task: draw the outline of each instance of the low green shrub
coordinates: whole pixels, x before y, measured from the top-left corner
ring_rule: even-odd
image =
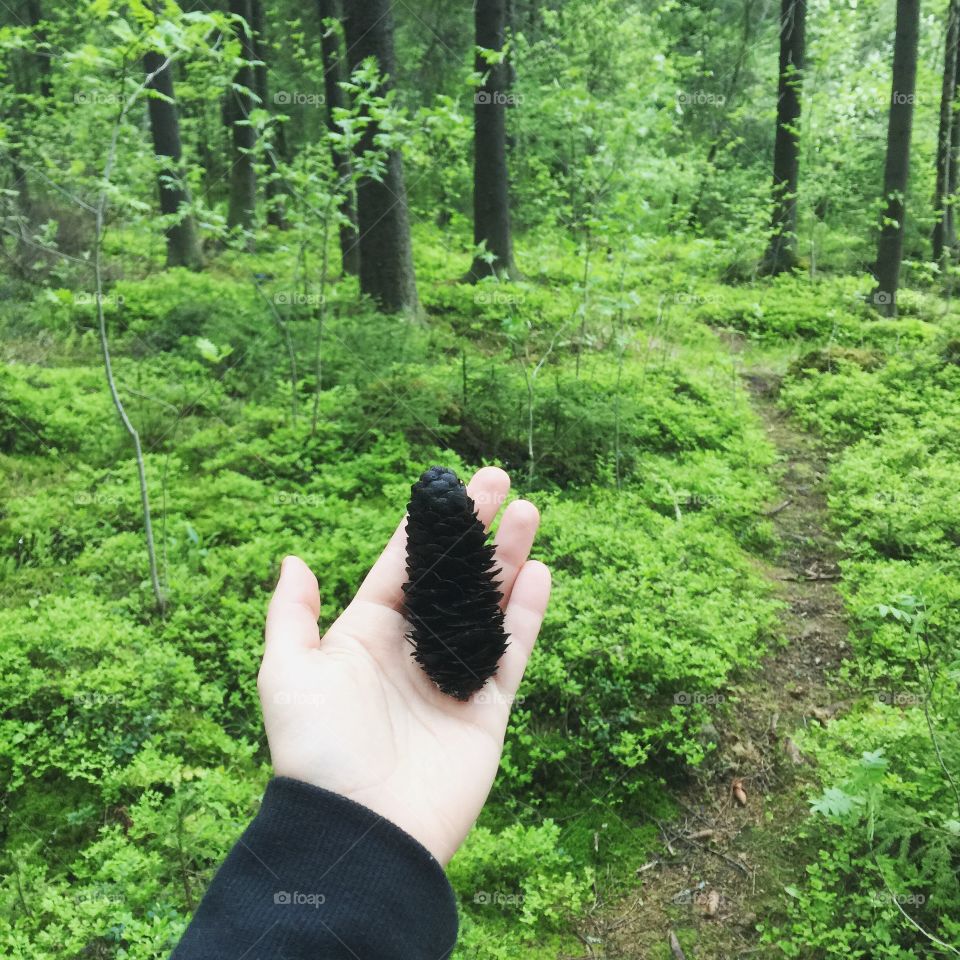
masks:
[[[135,462],[94,357],[67,350],[67,337],[94,348],[91,305],[57,300],[44,308],[69,318],[44,367],[12,362],[0,374],[0,446],[6,497],[0,520],[0,571],[12,608],[0,615],[0,662],[6,710],[0,726],[0,772],[7,787],[5,875],[0,885],[0,952],[34,956],[167,957],[218,863],[253,812],[268,774],[255,686],[265,607],[282,555],[298,552],[318,574],[326,624],[348,601],[401,515],[412,479],[430,463],[447,463],[466,475],[479,462],[501,462],[542,509],[545,524],[535,552],[555,569],[555,597],[515,710],[502,770],[482,822],[450,869],[464,912],[460,955],[488,959],[570,953],[570,918],[592,902],[592,836],[615,812],[622,827],[605,841],[625,876],[652,841],[623,806],[644,804],[670,766],[679,775],[712,748],[703,728],[723,702],[730,675],[755,661],[777,630],[776,602],[748,554],[772,544],[763,508],[774,495],[765,474],[774,454],[732,377],[722,345],[687,314],[658,319],[657,303],[624,298],[623,315],[643,322],[640,330],[613,332],[621,280],[602,264],[589,300],[546,284],[502,285],[526,291],[511,315],[477,297],[503,290],[497,285],[427,289],[430,324],[378,316],[331,293],[324,330],[323,385],[314,413],[314,368],[298,370],[295,420],[283,337],[236,255],[227,273],[130,278],[115,283],[107,308],[118,388],[143,442],[160,572],[168,602],[163,617],[153,607]],[[311,356],[317,304],[283,315],[299,356]],[[602,819],[577,827],[569,816],[569,797],[586,788],[599,797],[625,776],[627,783],[589,812]],[[579,339],[576,310],[586,301],[597,311],[594,336]],[[674,286],[685,279],[679,256],[654,269]],[[282,259],[264,293],[282,292]],[[544,268],[577,268],[573,254]],[[703,245],[704,272],[717,254]],[[551,355],[529,381],[555,336]]]
[[[955,479],[960,469],[960,442],[954,425],[960,421],[960,380],[950,354],[954,322],[948,319],[940,331],[915,320],[864,322],[864,341],[882,344],[889,354],[883,365],[855,363],[848,357],[818,368],[797,364],[786,380],[782,401],[805,423],[820,430],[834,449],[828,485],[831,520],[846,553],[841,588],[850,615],[852,652],[842,671],[845,682],[861,695],[848,716],[798,735],[799,746],[817,760],[822,789],[812,799],[813,817],[797,841],[807,860],[804,882],[788,887],[787,920],[768,926],[764,937],[787,957],[921,958],[960,942],[955,906],[960,898],[960,796],[956,772],[960,767],[960,699],[957,695],[960,637],[960,506]]]
[[[514,712],[503,765],[508,782],[550,790],[569,777],[586,781],[602,775],[619,782],[627,772],[648,763],[673,757],[695,765],[705,754],[699,734],[712,709],[723,703],[730,666],[755,663],[777,630],[776,606],[765,582],[740,551],[732,535],[719,528],[710,514],[690,515],[680,520],[657,513],[638,495],[616,495],[595,490],[577,502],[553,497],[543,503],[541,554],[556,572],[554,593],[542,638],[529,665],[522,704]]]
[[[857,326],[857,316],[864,311],[864,296],[868,286],[866,279],[851,277],[833,277],[812,281],[807,277],[787,273],[770,280],[741,286],[704,288],[697,298],[696,313],[699,319],[717,327],[733,329],[752,336],[770,340],[840,338],[846,339]]]
[[[816,758],[829,786],[812,801],[813,817],[800,838],[815,853],[802,884],[787,888],[787,922],[766,935],[786,957],[877,957],[905,960],[929,956],[933,938],[956,944],[960,928],[954,909],[959,895],[957,865],[960,860],[960,823],[956,795],[937,758],[921,708],[902,708],[903,694],[896,705],[878,703],[832,723],[828,730],[802,737],[799,746]],[[956,737],[943,736],[939,742],[944,768],[955,771],[960,760]],[[952,726],[959,717],[955,702],[946,706]]]
[[[560,828],[549,819],[534,827],[518,823],[496,832],[482,826],[475,828],[450,865],[449,876],[465,913],[476,917],[498,911],[517,939],[527,939],[530,933],[562,929],[565,922],[581,911],[592,898],[592,870],[578,865],[560,843]]]

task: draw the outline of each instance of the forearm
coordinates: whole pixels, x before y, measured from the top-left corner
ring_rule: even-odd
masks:
[[[268,786],[260,812],[227,856],[171,960],[235,960],[242,956],[302,960],[446,960],[456,940],[457,918],[453,893],[438,862],[419,843],[385,818],[343,797],[295,780],[275,777]]]

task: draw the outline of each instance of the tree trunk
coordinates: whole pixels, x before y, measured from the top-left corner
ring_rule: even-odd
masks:
[[[277,163],[277,153],[280,149],[282,125],[275,121],[272,128],[276,135],[274,144],[266,153],[267,178],[264,187],[266,203],[266,219],[268,224],[282,230],[287,228],[281,198],[283,194]],[[268,49],[262,0],[251,0],[252,28],[254,35],[257,65],[254,69],[254,88],[262,109],[270,111],[268,70],[267,65]]]
[[[951,197],[956,178],[955,163],[956,145],[960,143],[960,121],[953,115],[957,91],[957,74],[958,40],[960,33],[960,0],[950,0],[948,11],[941,92],[936,164],[936,184],[934,202],[935,224],[932,235],[932,253],[935,263],[945,264],[948,252],[954,244],[954,214],[951,201]]]
[[[42,10],[39,0],[27,0],[26,9],[29,24],[32,29],[34,42],[38,52],[26,63],[19,82],[14,83],[15,89],[20,93],[37,92],[43,99],[49,99],[51,95],[49,54],[39,49],[46,43],[46,30],[43,23]],[[31,196],[26,172],[19,163],[19,149],[14,146],[9,150],[9,154],[13,176],[13,188],[17,193],[20,212],[23,216],[28,218],[31,207]],[[15,22],[22,22],[17,14],[11,10]],[[25,125],[29,130],[29,122],[25,116],[20,118],[27,121]],[[31,62],[35,68],[35,76],[32,76]],[[16,70],[15,76],[21,72]]]
[[[358,226],[360,254],[360,290],[376,301],[386,311],[418,311],[418,305],[402,159],[399,149],[390,149],[381,180],[362,177],[357,188]],[[346,0],[344,21],[349,67],[354,71],[368,56],[377,59],[382,79],[377,92],[384,95],[389,91],[395,72],[391,0]],[[358,146],[360,152],[373,150],[377,135],[377,123],[370,122]]]
[[[156,74],[147,87],[160,94],[162,98],[151,96],[147,102],[155,154],[164,160],[158,176],[158,184],[161,212],[165,215],[180,215],[180,219],[166,230],[167,255],[167,267],[181,266],[195,270],[203,266],[194,218],[190,213],[181,213],[181,207],[189,204],[189,197],[181,164],[182,151],[177,108],[174,98],[174,87],[170,63],[164,67],[165,59],[159,52],[149,51],[143,56],[146,74]]]
[[[936,221],[932,236],[933,259],[938,263],[943,263],[949,245],[948,239],[953,233],[952,226],[953,214],[949,199],[950,187],[953,173],[951,145],[954,141],[954,104],[957,88],[957,64],[958,18],[960,14],[960,0],[951,0],[948,11],[941,95],[936,165],[936,185],[934,203]]]
[[[877,287],[874,293],[874,302],[878,310],[886,316],[896,316],[896,297],[902,260],[906,193],[909,179],[909,164],[917,63],[919,26],[919,0],[898,0],[897,5],[893,71],[884,180],[884,193],[887,203],[881,226],[877,258]]]
[[[718,122],[715,127],[707,154],[703,172],[700,177],[694,201],[686,218],[686,225],[692,229],[702,227],[701,218],[701,211],[713,164],[720,147],[730,139],[725,130],[726,123],[738,92],[739,81],[746,63],[748,55],[753,45],[753,34],[758,25],[763,24],[765,17],[764,11],[754,14],[754,0],[745,0],[742,12],[741,40],[736,59],[724,91],[723,109]],[[671,205],[676,206],[676,201]]]
[[[234,82],[241,90],[231,90],[227,95],[226,118],[231,130],[231,166],[228,217],[228,227],[251,231],[255,224],[256,198],[255,151],[256,137],[255,130],[248,120],[254,107],[253,96],[246,91],[255,91],[254,71],[250,63],[256,59],[255,44],[250,25],[253,18],[250,0],[229,0],[229,12],[244,22],[235,22],[235,32],[241,43],[241,55],[245,62],[235,75]]]
[[[335,133],[340,132],[334,119],[335,111],[346,106],[346,98],[340,84],[343,79],[343,64],[338,29],[341,22],[341,13],[339,0],[318,0],[318,7],[321,20],[322,36],[321,40],[324,69],[326,122],[329,130]],[[357,236],[357,215],[351,183],[351,159],[348,153],[333,146],[331,153],[340,183],[346,184],[344,199],[340,207],[342,218],[339,233],[342,267],[344,273],[355,275],[360,271],[360,254]]]
[[[486,76],[484,84],[474,94],[474,243],[492,257],[475,256],[468,277],[473,281],[491,275],[509,275],[514,273],[509,201],[509,179],[506,151],[506,109],[509,87],[509,68],[506,63],[490,64],[478,50],[475,62],[475,71]],[[475,0],[475,42],[479,49],[502,51],[505,42],[506,20],[506,0]]]
[[[955,255],[957,246],[956,223],[957,218],[954,203],[960,184],[960,118],[955,111],[959,104],[954,100],[954,111],[950,128],[950,142],[948,159],[947,194],[945,205],[944,245],[947,251]],[[954,95],[960,94],[960,18],[958,18],[958,43],[956,53],[956,62],[958,86]]]
[[[50,52],[43,49],[47,40],[47,33],[43,21],[40,0],[28,0],[26,5],[30,25],[33,29],[34,42],[37,48],[37,52],[34,58],[36,63],[39,94],[45,99],[49,99],[51,95],[50,70]]]
[[[774,153],[773,190],[774,207],[769,244],[762,265],[762,272],[774,275],[793,269],[797,261],[797,196],[799,173],[799,124],[801,112],[802,77],[805,54],[805,34],[806,0],[781,0],[780,40],[777,123]]]

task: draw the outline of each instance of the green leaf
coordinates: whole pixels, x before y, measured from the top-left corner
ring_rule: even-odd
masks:
[[[852,812],[862,801],[858,798],[851,796],[839,788],[832,787],[826,789],[821,797],[811,802],[811,809],[829,817],[843,817]]]

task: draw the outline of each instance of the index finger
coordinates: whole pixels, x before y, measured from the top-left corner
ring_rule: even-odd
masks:
[[[403,608],[403,597],[402,586],[406,579],[406,517],[404,517],[380,556],[365,578],[355,597],[357,601],[377,603],[401,612]],[[496,467],[483,467],[474,474],[467,486],[468,493],[476,504],[478,516],[485,528],[489,527],[507,496],[510,486],[510,479],[506,472]]]

